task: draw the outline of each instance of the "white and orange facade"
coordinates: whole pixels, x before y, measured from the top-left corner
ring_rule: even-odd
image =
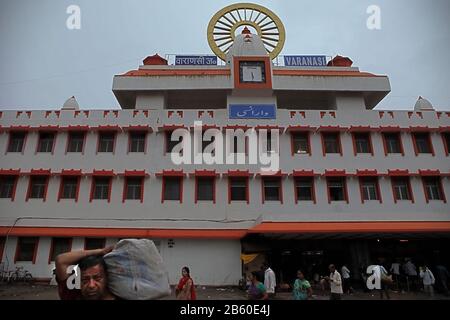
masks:
[[[68,107],[58,110],[0,110],[0,253],[3,264],[11,269],[21,264],[37,278],[51,278],[55,254],[64,250],[74,250],[112,244],[122,238],[154,238],[168,268],[171,282],[176,283],[182,266],[189,265],[197,283],[204,285],[236,285],[242,276],[241,254],[256,253],[271,261],[278,273],[285,267],[277,257],[295,255],[295,247],[304,250],[327,250],[328,243],[339,244],[334,255],[341,254],[345,247],[354,268],[370,261],[373,240],[439,242],[450,237],[450,112],[427,109],[396,111],[372,109],[391,91],[388,77],[367,73],[349,65],[328,67],[276,67],[264,53],[241,50],[245,55],[231,55],[231,61],[223,66],[189,66],[167,65],[165,60],[156,56],[147,58],[138,69],[114,77],[113,91],[122,108],[118,110],[86,110]],[[278,129],[280,165],[278,172],[269,175],[262,173],[258,165],[242,164],[196,164],[174,165],[168,152],[168,133],[177,128],[192,128],[195,121],[202,121],[205,128],[230,129]],[[232,104],[267,104],[276,106],[276,117],[272,119],[230,119],[228,107]],[[265,63],[266,83],[254,85],[239,83],[239,61],[259,61]],[[441,255],[448,255],[449,250],[441,247]]]

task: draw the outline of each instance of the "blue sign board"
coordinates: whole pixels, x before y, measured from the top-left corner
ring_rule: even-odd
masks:
[[[229,118],[232,119],[276,119],[276,108],[274,104],[229,104]]]
[[[322,67],[327,66],[326,57],[327,56],[284,56],[284,62],[285,66],[303,66]]]
[[[217,56],[178,56],[178,54],[175,58],[175,65],[217,65]]]

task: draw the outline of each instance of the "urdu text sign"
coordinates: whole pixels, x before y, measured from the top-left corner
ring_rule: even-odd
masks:
[[[275,104],[229,104],[229,118],[232,119],[276,119],[276,109]]]

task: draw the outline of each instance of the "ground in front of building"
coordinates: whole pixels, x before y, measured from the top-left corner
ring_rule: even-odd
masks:
[[[0,284],[0,300],[58,300],[57,287],[44,284],[16,284],[12,285],[8,284]],[[247,300],[246,292],[235,287],[209,287],[197,286],[197,295],[199,300]],[[415,293],[409,292],[400,292],[390,291],[391,300],[430,300],[431,298],[422,292]],[[381,298],[377,291],[369,292],[356,292],[352,294],[347,294],[343,295],[343,300],[377,300]],[[315,290],[313,297],[314,300],[329,300],[329,294],[320,290]],[[278,292],[275,298],[277,300],[291,300],[293,295],[289,292]],[[444,296],[440,294],[436,294],[433,299],[436,300],[450,300],[450,297]],[[164,300],[176,299],[174,295],[164,298]]]

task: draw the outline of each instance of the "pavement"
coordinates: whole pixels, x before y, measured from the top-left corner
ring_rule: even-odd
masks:
[[[51,286],[47,284],[12,284],[0,283],[0,300],[58,300],[57,286]],[[196,286],[198,300],[247,300],[246,292],[236,287],[225,287],[221,288],[215,287]],[[433,299],[422,292],[415,293],[407,292],[400,292],[390,291],[391,300],[450,300],[450,298],[436,293]],[[342,296],[342,300],[380,300],[379,292],[373,291],[371,292],[356,292],[352,294],[346,294]],[[327,292],[316,289],[313,295],[313,300],[328,300],[329,296]],[[278,292],[274,300],[292,300],[292,294],[289,292]],[[174,293],[172,295],[162,300],[171,300],[175,299]]]

